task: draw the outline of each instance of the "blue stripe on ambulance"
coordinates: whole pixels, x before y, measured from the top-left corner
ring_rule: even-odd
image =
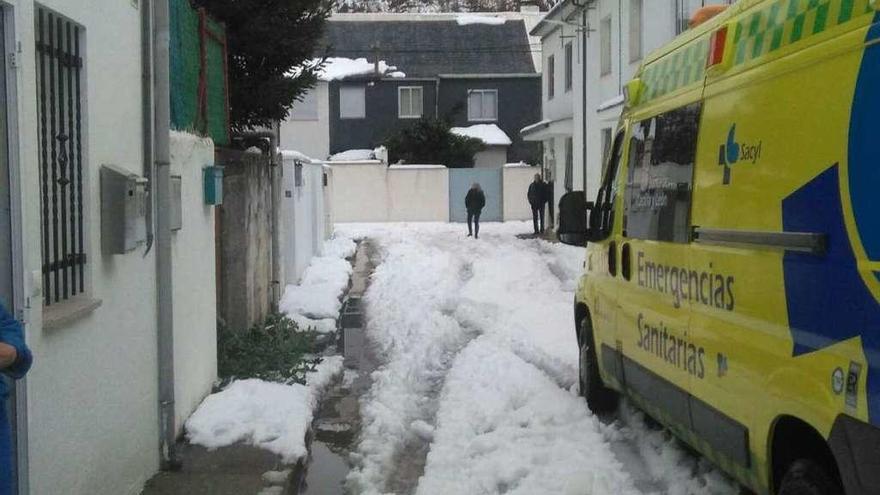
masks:
[[[838,165],[834,165],[783,200],[783,227],[788,232],[819,232],[828,234],[827,256],[817,257],[809,254],[786,252],[783,262],[788,318],[794,343],[793,356],[809,353],[860,335],[868,364],[866,379],[869,419],[874,425],[880,423],[880,306],[858,271],[854,252],[846,229],[841,203]],[[880,146],[877,141],[880,128],[880,43],[865,49],[854,95],[849,133],[848,154],[848,179],[851,201],[860,240],[870,260],[880,260],[880,210],[876,206],[876,196],[880,182]],[[866,37],[866,43],[880,40],[880,14],[877,14]],[[880,281],[880,271],[874,274]]]
[[[868,364],[866,376],[869,418],[873,423],[880,423],[880,328],[880,305],[866,285],[858,270],[856,259],[844,222],[840,196],[839,167],[835,164],[782,201],[783,225],[785,232],[814,232],[827,234],[827,250],[824,256],[788,251],[784,256],[783,265],[788,318],[794,343],[793,356],[803,355],[855,337],[861,337]]]

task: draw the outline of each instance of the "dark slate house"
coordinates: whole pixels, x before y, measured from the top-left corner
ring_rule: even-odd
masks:
[[[489,142],[490,146],[478,159],[478,166],[523,161],[535,163],[540,160],[540,144],[522,141],[519,130],[541,118],[541,80],[531,53],[532,49],[524,20],[511,14],[503,24],[474,23],[449,15],[411,15],[403,14],[343,15],[332,16],[327,23],[324,44],[329,56],[351,59],[364,58],[378,68],[371,73],[331,81],[328,88],[329,110],[329,152],[378,147],[389,134],[421,117],[449,117],[455,127],[481,126],[484,130],[494,124],[508,136],[510,143]],[[385,70],[385,65],[397,68]]]

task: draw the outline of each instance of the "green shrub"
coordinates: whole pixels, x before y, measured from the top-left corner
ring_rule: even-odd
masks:
[[[313,348],[317,334],[312,331],[300,331],[297,324],[282,314],[276,314],[268,317],[266,321],[245,331],[237,331],[221,328],[218,332],[218,370],[221,380],[228,381],[233,379],[254,378],[285,383],[304,382],[306,372],[313,370],[321,358],[309,355]]]
[[[451,132],[451,127],[445,120],[423,118],[411,125],[400,130],[385,141],[385,145],[388,149],[390,163],[401,161],[412,164],[441,164],[451,168],[465,168],[474,166],[474,155],[486,148],[481,140],[457,135]]]

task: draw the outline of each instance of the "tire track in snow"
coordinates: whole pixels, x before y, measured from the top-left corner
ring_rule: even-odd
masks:
[[[457,358],[474,345],[474,339],[481,333],[554,382],[569,398],[577,376],[576,356],[571,356],[571,296],[582,269],[581,260],[565,246],[551,246],[541,242],[522,243],[504,230],[510,227],[488,225],[478,242],[465,241],[450,226],[383,227],[377,235],[385,245],[384,265],[374,275],[368,319],[372,328],[367,337],[378,340],[383,369],[377,370],[373,391],[364,399],[363,410],[372,411],[374,426],[365,428],[359,446],[358,467],[350,478],[352,493],[411,493],[418,485],[434,442],[450,424],[436,426],[438,408],[442,408],[451,370],[458,369]],[[599,424],[597,451],[613,451],[615,477],[620,473],[633,479],[639,492],[675,495],[736,493],[723,490],[726,481],[700,458],[681,456],[683,450],[663,436],[644,428],[637,417]],[[517,484],[500,484],[486,493],[517,492]],[[585,403],[575,404],[565,399],[578,411],[575,417],[591,418]],[[536,459],[520,468],[539,471],[548,467]],[[479,412],[480,395],[469,399]],[[505,380],[507,370],[500,369],[495,380]],[[569,473],[574,481],[590,472]],[[542,475],[520,473],[533,481]],[[579,432],[572,430],[570,437],[581,438]],[[595,495],[609,495],[613,492],[597,491]],[[435,479],[438,471],[428,463]],[[546,387],[535,390],[550,392]]]

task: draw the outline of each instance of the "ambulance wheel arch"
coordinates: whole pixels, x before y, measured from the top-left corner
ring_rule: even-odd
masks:
[[[768,457],[771,461],[770,466],[770,485],[773,489],[773,493],[779,493],[782,488],[782,483],[790,469],[799,461],[809,461],[825,471],[837,486],[841,487],[841,479],[836,460],[825,438],[814,428],[802,420],[793,416],[784,415],[777,418],[772,427],[768,444],[770,451]]]

